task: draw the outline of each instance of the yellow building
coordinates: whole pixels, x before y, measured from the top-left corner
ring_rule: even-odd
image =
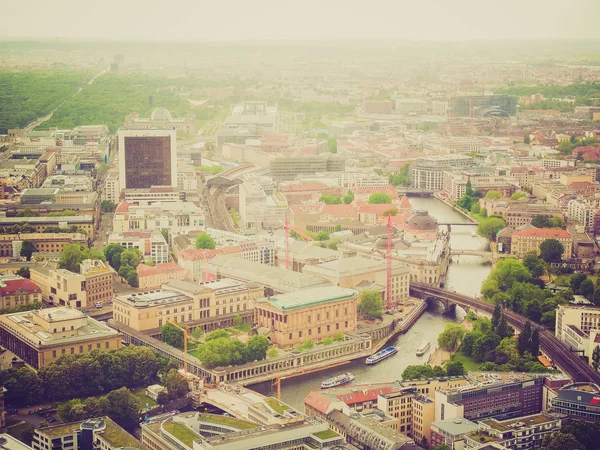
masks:
[[[75,308],[91,308],[100,303],[108,302],[113,296],[113,272],[104,262],[97,260],[84,260],[80,266],[80,274],[64,269],[52,269],[45,267],[37,266],[30,269],[31,280],[38,284],[42,290],[43,295],[53,304]]]
[[[236,316],[252,310],[252,301],[263,296],[263,288],[253,283],[244,283],[236,280],[222,279],[218,281],[200,284],[179,280],[171,280],[162,285],[162,289],[154,292],[148,292],[118,296],[113,299],[113,320],[123,324],[137,331],[159,330],[168,320],[185,323],[192,327],[203,326],[203,322],[213,322],[217,319],[227,322],[232,320]]]
[[[412,434],[411,436],[415,442],[424,447],[427,447],[431,439],[431,433],[430,424],[435,418],[435,404],[433,400],[424,396],[418,396],[413,399],[412,416]]]
[[[59,307],[9,314],[0,316],[0,343],[36,369],[46,366],[65,354],[82,354],[97,349],[104,351],[119,349],[121,345],[121,334],[103,323],[95,320],[74,309]]]
[[[90,239],[94,238],[94,215],[76,215],[74,216],[50,216],[28,217],[0,217],[0,228],[10,228],[15,225],[19,225],[28,224],[34,233],[42,233],[48,228],[66,228],[75,227],[84,231]]]
[[[14,254],[15,249],[13,245],[15,241],[24,241],[29,240],[33,242],[35,247],[35,252],[40,252],[61,253],[65,245],[73,243],[79,243],[87,246],[88,236],[80,233],[21,233],[19,234],[10,234],[0,235],[0,257],[9,256],[20,256]]]
[[[387,287],[387,265],[385,260],[378,260],[361,257],[350,257],[315,265],[306,265],[302,268],[302,272],[322,278],[330,282],[335,285],[345,288],[355,288],[365,282],[377,283],[382,286]],[[398,262],[393,262],[392,267],[392,297],[395,303],[409,298],[410,268],[402,266]]]
[[[0,279],[0,308],[10,310],[25,305],[36,303],[41,303],[42,299],[42,292],[39,286],[31,280],[16,276],[5,276]]]
[[[328,337],[332,337],[339,333],[345,333],[355,330],[357,323],[358,292],[354,290],[335,286],[321,288],[279,295],[256,300],[254,311],[254,322],[259,327],[265,327],[271,330],[269,336],[273,343],[282,348],[292,347],[305,341],[310,340],[319,342]]]
[[[160,263],[155,266],[149,266],[145,264],[139,264],[136,268],[138,275],[138,285],[140,289],[152,289],[159,288],[164,283],[172,279],[183,280],[186,278],[188,271],[172,261],[168,263]]]
[[[511,241],[511,254],[522,257],[529,251],[534,250],[539,251],[541,243],[548,239],[556,239],[564,246],[563,258],[570,257],[572,253],[573,240],[571,235],[567,230],[553,229],[526,228],[512,234]]]

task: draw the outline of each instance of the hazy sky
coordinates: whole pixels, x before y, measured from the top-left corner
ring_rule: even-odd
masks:
[[[314,39],[396,39],[429,40],[559,38],[600,39],[600,29],[594,21],[600,11],[600,0],[212,0],[0,0],[2,19],[0,38],[56,38],[174,40]]]

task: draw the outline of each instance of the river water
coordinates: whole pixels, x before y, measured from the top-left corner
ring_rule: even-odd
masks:
[[[326,378],[345,371],[350,371],[356,376],[355,384],[365,384],[379,382],[389,382],[399,378],[406,366],[426,363],[430,352],[435,348],[438,336],[449,321],[461,321],[464,317],[464,313],[460,308],[456,308],[456,316],[443,315],[442,306],[433,304],[427,310],[408,332],[395,338],[390,344],[398,348],[398,354],[374,366],[366,366],[361,359],[336,368],[282,381],[281,392],[282,400],[303,412],[303,400],[309,391],[319,389],[321,382]],[[480,256],[455,256],[449,268],[446,289],[472,296],[478,295],[483,281],[491,271],[491,266],[482,264]],[[470,223],[467,219],[442,202],[434,198],[411,198],[410,201],[415,209],[425,209],[440,222],[461,223]],[[451,228],[450,245],[455,249],[483,250],[487,245],[486,240],[480,237],[473,237],[472,233],[476,230],[476,225],[462,225]],[[265,395],[277,395],[270,382],[252,386],[252,388]],[[414,354],[422,341],[431,341],[431,349],[426,355],[419,357]]]

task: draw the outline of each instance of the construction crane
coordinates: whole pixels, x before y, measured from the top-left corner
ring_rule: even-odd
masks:
[[[188,372],[187,370],[188,366],[188,358],[187,343],[189,338],[188,327],[182,323],[179,323],[170,319],[167,319],[167,323],[169,323],[183,330],[184,336],[184,354],[183,361],[184,365],[183,368],[184,374],[187,378]]]
[[[325,370],[347,364],[351,361],[343,361],[338,363],[337,363],[323,367],[310,370],[302,370],[294,374],[282,377],[279,377],[273,380],[272,387],[276,387],[277,391],[277,399],[281,401],[281,381],[287,379],[318,372]]]
[[[387,251],[386,255],[387,269],[387,293],[387,309],[391,310],[393,306],[392,299],[392,235],[392,229],[391,214],[389,214],[387,224]]]
[[[286,217],[285,230],[285,268],[289,270],[290,259],[289,256],[289,238],[290,232],[289,217]]]

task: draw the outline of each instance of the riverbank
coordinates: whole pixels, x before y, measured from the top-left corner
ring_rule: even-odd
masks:
[[[456,212],[460,214],[464,217],[468,219],[469,221],[475,225],[479,223],[474,217],[466,213],[448,200],[448,199],[437,192],[433,194],[436,199],[443,202],[445,204],[451,208]]]
[[[451,359],[453,355],[458,352],[458,349],[454,351],[449,351],[436,347],[435,351],[432,353],[427,362],[431,367],[439,366],[443,366],[445,362]],[[473,330],[473,322],[465,318],[460,324],[465,328],[466,332],[469,332]]]

